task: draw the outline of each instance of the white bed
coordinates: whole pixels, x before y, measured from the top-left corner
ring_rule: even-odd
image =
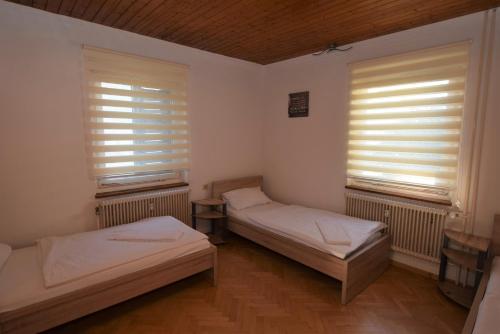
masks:
[[[390,238],[386,231],[371,227],[384,227],[381,223],[364,221],[327,211],[294,206],[283,212],[279,210],[284,204],[272,202],[263,194],[249,189],[255,188],[262,189],[263,176],[252,176],[235,179],[216,181],[212,183],[212,198],[224,198],[233,208],[229,206],[228,211],[229,218],[227,226],[229,230],[252,241],[330,276],[342,282],[341,304],[346,304],[385,271],[389,264]],[[342,234],[349,236],[350,247],[332,243],[330,239],[331,235],[325,237],[323,222],[338,229],[336,225],[342,225]],[[362,236],[356,232],[360,227]],[[371,233],[367,233],[366,226],[368,226]],[[318,222],[317,217],[322,217]],[[294,216],[294,211],[298,216]]]
[[[38,302],[50,299],[73,291],[116,278],[154,266],[210,247],[210,243],[206,240],[200,240],[195,242],[180,246],[177,248],[159,253],[122,265],[64,284],[49,288],[44,287],[43,277],[40,268],[39,258],[36,246],[28,247],[13,251],[0,275],[0,313],[17,309]]]
[[[500,321],[500,229],[500,215],[496,214],[494,218],[493,228],[490,245],[488,252],[489,257],[486,262],[480,283],[477,290],[465,324],[462,330],[462,334],[482,334],[499,333]]]
[[[338,214],[328,211],[292,205],[287,205],[274,201],[270,203],[237,210],[229,206],[228,211],[229,216],[238,220],[266,230],[326,253],[344,259],[361,247],[380,237],[381,231],[386,228],[385,224],[373,222]],[[326,217],[333,222],[341,223],[343,227],[352,239],[351,245],[332,245],[325,242],[321,233],[314,223],[314,219],[321,216]],[[255,216],[269,213],[273,213],[272,224],[256,219]],[[364,233],[363,226],[369,225],[374,229]]]
[[[485,334],[499,332],[498,328],[500,325],[500,318],[499,320],[500,312],[500,256],[495,256],[491,265],[491,269],[487,286],[485,293],[479,307],[478,313],[473,332],[473,334]]]
[[[132,250],[129,255],[135,250],[140,250],[139,255],[117,260],[115,265],[110,265],[108,269],[96,267],[94,272],[90,272],[62,283],[47,287],[47,281],[43,271],[42,258],[39,247],[35,246],[14,250],[0,272],[0,333],[16,332],[23,333],[43,330],[109,306],[199,272],[212,269],[215,284],[216,248],[210,244],[205,235],[194,230],[172,217],[159,217],[175,225],[181,232],[177,240],[165,242],[151,241],[119,241],[106,239],[116,231],[125,226],[79,234],[67,237],[90,239],[97,255],[103,252],[103,245],[107,242],[115,246],[115,256],[119,247],[125,247]],[[74,267],[86,267],[78,262],[85,258],[79,259],[75,256]],[[81,253],[87,255],[93,251],[81,249]],[[148,223],[135,223],[142,227],[147,227]]]

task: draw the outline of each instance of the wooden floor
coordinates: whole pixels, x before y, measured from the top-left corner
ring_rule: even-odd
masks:
[[[454,304],[439,293],[434,280],[393,266],[378,280],[345,307],[340,305],[340,283],[326,276],[250,242],[232,235],[229,243],[219,247],[219,284],[217,288],[211,287],[203,273],[105,310],[54,329],[53,333],[215,333],[375,333],[459,333],[465,321],[467,310]]]

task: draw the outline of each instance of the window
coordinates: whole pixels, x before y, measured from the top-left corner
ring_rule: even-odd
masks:
[[[93,173],[100,185],[121,184],[158,181],[170,178],[180,178],[182,172],[189,169],[190,145],[186,96],[186,87],[187,67],[158,60],[129,55],[88,47],[83,48],[85,74],[86,96],[86,123],[88,159]]]
[[[351,86],[347,176],[347,185],[387,193],[446,202],[453,200],[457,185],[465,85],[469,54],[469,43],[461,43],[448,46],[424,50],[407,54],[356,63],[351,65]]]

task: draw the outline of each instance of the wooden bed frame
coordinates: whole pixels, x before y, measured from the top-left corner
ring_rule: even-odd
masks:
[[[108,307],[137,296],[203,271],[209,270],[212,284],[216,286],[217,276],[217,249],[211,244],[209,248],[148,268],[68,293],[63,295],[7,312],[0,313],[0,333],[33,333],[43,331]]]
[[[491,238],[490,250],[488,259],[486,263],[484,273],[481,279],[478,289],[476,293],[465,324],[462,330],[462,334],[470,334],[473,332],[475,324],[479,310],[479,307],[483,299],[488,283],[490,276],[491,262],[494,256],[500,256],[500,214],[496,214],[494,218],[493,230]]]
[[[235,233],[283,255],[341,281],[342,285],[341,303],[346,304],[373,282],[385,271],[389,264],[390,239],[387,234],[358,250],[344,259],[339,258],[294,241],[290,239],[241,221],[233,217],[229,217],[228,229]],[[262,187],[263,177],[257,176],[212,182],[212,194],[214,198],[221,198],[222,193],[240,188],[253,187]]]

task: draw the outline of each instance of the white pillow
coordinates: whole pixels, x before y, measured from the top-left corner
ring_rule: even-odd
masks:
[[[4,265],[7,261],[8,257],[9,257],[12,250],[10,246],[5,244],[0,243],[0,270],[2,269]]]
[[[222,195],[224,199],[228,202],[230,206],[237,210],[239,210],[258,205],[260,205],[272,202],[261,190],[259,186],[254,188],[243,188],[227,192]]]

